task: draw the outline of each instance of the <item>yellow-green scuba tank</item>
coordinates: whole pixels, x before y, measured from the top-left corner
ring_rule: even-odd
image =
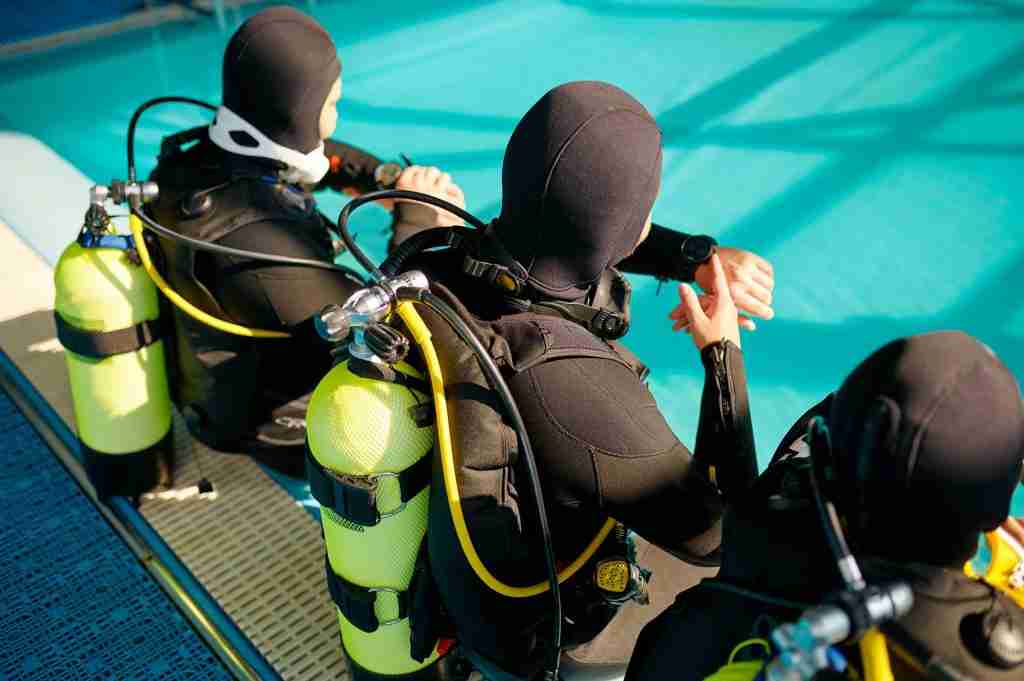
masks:
[[[725,665],[709,676],[705,677],[703,681],[754,681],[760,673],[772,656],[772,646],[767,640],[759,638],[753,638],[742,642],[733,648]],[[736,659],[739,654],[749,649],[753,650],[755,646],[760,647],[757,651],[741,660]]]
[[[156,485],[171,457],[171,408],[156,288],[135,257],[131,237],[116,234],[103,207],[107,189],[94,186],[84,226],[77,239],[66,248],[55,267],[55,319],[58,337],[64,347],[76,422],[85,468],[100,498],[116,495],[136,496]]]
[[[413,576],[424,571],[424,564],[418,562],[427,525],[434,429],[429,391],[421,375],[404,361],[389,365],[355,356],[335,366],[316,387],[307,410],[307,469],[312,495],[319,501],[327,555],[326,568],[328,586],[337,611],[342,643],[356,679],[413,674],[431,665],[439,657],[433,640],[417,655],[412,649],[410,615]]]

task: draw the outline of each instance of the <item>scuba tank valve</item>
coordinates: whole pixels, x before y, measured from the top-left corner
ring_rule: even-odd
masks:
[[[425,289],[429,288],[429,282],[423,273],[416,271],[410,271],[394,276],[385,278],[373,286],[359,290],[350,296],[343,305],[328,305],[314,319],[314,326],[317,332],[323,339],[333,343],[340,343],[352,335],[349,347],[351,356],[370,361],[380,361],[376,354],[365,343],[365,328],[383,320],[394,310],[397,303],[397,291],[402,288]]]
[[[827,604],[806,610],[797,622],[780,625],[772,633],[772,641],[780,652],[762,671],[755,681],[810,681],[817,672],[827,669],[843,672],[846,665],[845,659],[833,646],[860,635],[883,622],[901,617],[909,611],[913,603],[913,592],[906,583],[897,582],[887,586],[869,586],[857,592],[843,591],[833,604]]]

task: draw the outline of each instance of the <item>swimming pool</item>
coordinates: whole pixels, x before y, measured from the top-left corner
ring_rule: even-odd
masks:
[[[776,264],[776,318],[744,338],[757,443],[763,463],[796,416],[834,387],[858,360],[890,338],[927,330],[960,327],[987,342],[1019,376],[1024,375],[1024,311],[1015,294],[1024,275],[1024,129],[1024,10],[948,0],[719,2],[619,1],[390,2],[386,14],[363,2],[298,3],[328,27],[342,52],[344,83],[338,137],[391,159],[403,152],[419,163],[442,165],[464,187],[470,210],[487,219],[498,212],[500,165],[504,144],[517,119],[545,89],[571,79],[612,81],[634,94],[654,112],[665,134],[664,180],[655,221],[759,252]],[[97,182],[125,175],[124,131],[133,109],[145,99],[170,93],[218,101],[220,55],[231,31],[260,5],[230,12],[223,32],[212,19],[138,31],[88,45],[0,63],[0,127],[34,134]],[[682,441],[693,443],[703,373],[688,336],[671,334],[665,316],[675,302],[674,288],[636,277],[631,347],[652,367],[652,388]],[[149,172],[162,135],[205,120],[200,111],[170,105],[152,112],[139,127],[140,173]],[[386,216],[374,207],[357,220],[360,243],[381,254]],[[333,217],[344,201],[324,196],[320,205]],[[53,225],[70,239],[77,225]],[[1016,508],[1024,514],[1024,495],[1018,494]]]

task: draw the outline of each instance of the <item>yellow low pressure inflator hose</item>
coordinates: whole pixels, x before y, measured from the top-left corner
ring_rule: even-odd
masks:
[[[892,669],[885,636],[876,628],[871,628],[860,638],[859,645],[863,667],[864,681],[894,681],[894,675]]]
[[[129,219],[129,225],[135,246],[145,270],[158,288],[170,301],[185,313],[200,322],[224,332],[240,336],[254,338],[289,338],[290,334],[279,331],[251,328],[219,319],[194,306],[183,297],[171,288],[154,266],[151,259],[143,237],[143,226],[141,220],[134,214],[130,214]]]
[[[512,586],[501,581],[489,571],[475,550],[462,510],[456,474],[444,387],[444,379],[436,351],[431,340],[431,333],[411,302],[407,301],[399,304],[397,311],[420,349],[428,370],[435,408],[437,433],[447,498],[457,536],[464,554],[475,573],[489,588],[502,595],[513,598],[526,598],[545,593],[550,587],[547,581],[527,586]],[[558,582],[563,583],[579,571],[594,554],[617,524],[613,519],[609,518],[581,554],[557,575]]]

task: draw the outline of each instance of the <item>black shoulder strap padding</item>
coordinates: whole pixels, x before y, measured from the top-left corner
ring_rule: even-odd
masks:
[[[510,350],[513,372],[522,372],[548,361],[571,357],[585,357],[607,359],[625,366],[632,371],[634,367],[615,351],[609,343],[598,337],[578,323],[561,317],[530,312],[522,314],[510,315],[491,324],[506,342]]]
[[[84,331],[66,322],[55,309],[54,314],[57,336],[64,348],[78,355],[98,359],[133,352],[157,342],[165,335],[165,329],[160,319],[144,321],[128,328],[105,332]]]
[[[325,553],[325,569],[327,584],[331,598],[348,621],[364,632],[371,633],[377,630],[380,624],[375,612],[375,604],[378,592],[350,582],[335,573],[330,564],[329,559]],[[409,591],[397,591],[395,595],[398,601],[398,614],[396,619],[406,619],[409,614]]]
[[[377,505],[377,481],[373,481],[367,476],[331,476],[316,460],[306,441],[306,468],[311,494],[320,504],[345,519],[363,526],[374,526],[380,522],[381,515]],[[432,459],[429,453],[398,474],[401,502],[405,503],[414,497],[430,483]]]

